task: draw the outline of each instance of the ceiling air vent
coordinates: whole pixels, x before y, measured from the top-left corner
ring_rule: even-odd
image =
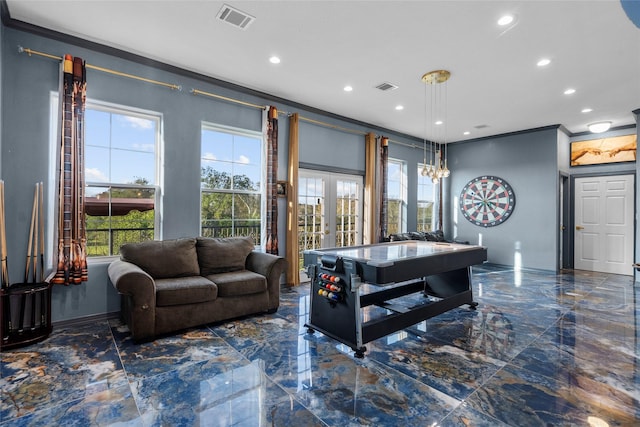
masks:
[[[382,91],[385,91],[394,90],[398,88],[398,86],[394,84],[388,82],[384,82],[376,86],[376,88]]]
[[[256,18],[246,13],[232,7],[228,5],[224,4],[218,13],[217,18],[223,21],[241,29],[246,29]]]

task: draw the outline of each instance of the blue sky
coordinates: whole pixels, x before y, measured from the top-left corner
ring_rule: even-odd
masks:
[[[219,171],[227,173],[231,175],[245,175],[258,185],[262,180],[262,142],[260,138],[221,132],[206,129],[202,131],[202,146],[201,163],[203,167],[210,166]]]
[[[85,115],[85,182],[131,184],[138,178],[145,178],[151,185],[156,183],[154,148],[156,144],[156,133],[157,121],[140,117],[123,115],[87,108]]]
[[[146,179],[149,184],[156,184],[156,160],[155,156],[156,136],[159,119],[135,114],[127,115],[114,113],[98,108],[88,107],[85,114],[86,122],[85,137],[86,141],[85,160],[85,177],[87,182],[96,183],[106,183],[129,184],[140,178]],[[255,183],[260,183],[262,174],[262,161],[261,138],[204,130],[202,134],[202,166],[211,166],[220,171],[235,175],[246,175]],[[104,190],[89,190],[95,194]]]

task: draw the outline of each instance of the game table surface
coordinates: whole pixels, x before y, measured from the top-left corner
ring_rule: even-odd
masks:
[[[347,247],[310,250],[304,251],[306,264],[314,263],[324,256],[336,257],[353,260],[359,264],[359,271],[365,281],[381,284],[400,281],[431,274],[435,274],[451,270],[463,268],[486,261],[486,248],[474,245],[452,243],[421,241],[399,241],[393,242]]]
[[[323,255],[332,255],[364,262],[372,266],[379,266],[383,267],[391,262],[423,257],[440,255],[454,252],[478,250],[479,246],[464,244],[424,241],[400,241],[396,242],[382,243],[368,245],[312,250],[305,251],[305,253]]]

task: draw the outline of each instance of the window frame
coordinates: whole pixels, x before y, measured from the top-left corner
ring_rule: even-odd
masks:
[[[199,225],[200,235],[203,235],[203,223],[202,212],[203,194],[211,194],[215,193],[232,194],[260,195],[260,239],[255,239],[255,245],[257,250],[263,247],[266,234],[266,186],[267,170],[266,165],[267,151],[267,146],[264,133],[259,131],[228,126],[205,121],[202,120],[200,130],[200,164],[201,174],[199,184],[200,191],[199,214]],[[260,166],[260,182],[257,190],[253,191],[251,190],[215,188],[203,188],[202,181],[202,171],[204,158],[203,147],[203,131],[209,131],[243,137],[256,139],[260,141],[260,159],[258,163]],[[232,216],[231,221],[234,222],[232,210]],[[234,160],[231,163],[239,163]]]
[[[153,239],[158,240],[162,238],[162,213],[163,173],[162,169],[163,161],[163,121],[163,114],[156,111],[146,110],[130,106],[87,98],[85,104],[85,113],[88,109],[154,121],[156,127],[154,139],[154,184],[140,185],[129,183],[120,183],[108,181],[86,181],[86,148],[88,144],[86,138],[84,142],[85,150],[85,172],[85,198],[89,188],[102,188],[110,190],[117,189],[145,189],[154,191],[154,218]],[[51,137],[50,150],[50,159],[49,182],[56,183],[49,188],[48,202],[48,218],[56,218],[58,214],[57,209],[57,198],[59,175],[59,164],[60,156],[59,151],[61,111],[59,92],[51,92],[50,103],[50,133]],[[50,240],[49,245],[52,249],[51,254],[57,253],[57,244],[54,240],[57,233],[56,221],[49,221],[47,232]],[[108,261],[117,258],[118,254],[111,253],[107,255],[87,256],[87,263]],[[53,255],[47,258],[47,266],[53,266]],[[85,216],[85,233],[86,231],[87,221]],[[111,242],[109,242],[109,252],[111,252]],[[110,153],[112,148],[108,148]]]
[[[429,176],[422,176],[421,172],[425,164],[423,163],[418,163],[416,171],[417,175],[416,196],[416,231],[433,231],[435,228],[436,217],[435,213],[436,205],[436,186]],[[425,225],[424,219],[420,217],[420,203],[432,202],[432,209],[430,229],[426,230],[420,227]],[[432,190],[431,192],[432,200],[424,200],[420,199],[421,191],[421,187],[425,186],[424,182],[430,184]]]
[[[388,213],[390,212],[390,201],[398,201],[398,229],[395,233],[403,233],[407,231],[408,182],[407,169],[407,163],[401,159],[389,158],[387,165],[387,205]],[[390,198],[388,189],[391,182],[389,168],[391,164],[399,165],[400,175],[400,179],[393,182],[398,182],[400,194],[400,199]],[[387,216],[387,235],[394,233],[389,228],[389,213]]]

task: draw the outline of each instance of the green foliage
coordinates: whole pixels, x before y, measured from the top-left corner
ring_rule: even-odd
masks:
[[[221,172],[212,168],[211,166],[201,167],[201,183],[203,189],[228,189],[250,191],[259,191],[259,183],[254,183],[250,178],[245,175],[236,175],[232,176],[225,172]]]
[[[397,233],[401,231],[400,229],[401,213],[402,204],[401,200],[388,199],[387,206],[387,235]]]
[[[154,228],[155,214],[154,210],[142,212],[134,210],[125,215],[121,216],[86,216],[87,244],[87,256],[106,256],[118,254],[120,246],[126,243],[137,242],[154,239]]]
[[[254,183],[250,178],[244,175],[237,175],[231,176],[227,173],[218,171],[209,166],[201,168],[201,184],[203,190],[215,190],[202,192],[201,207],[202,234],[223,237],[235,235],[251,235],[256,241],[260,241],[261,209],[261,196],[258,183]]]
[[[124,215],[86,215],[85,224],[87,239],[87,256],[108,256],[118,254],[120,246],[125,243],[145,241],[154,239],[155,219],[155,209],[142,212],[133,210]],[[155,199],[155,188],[111,188],[97,195],[97,197],[109,200],[125,198],[130,199]],[[143,186],[149,185],[148,180],[144,178],[136,178],[132,184]]]

